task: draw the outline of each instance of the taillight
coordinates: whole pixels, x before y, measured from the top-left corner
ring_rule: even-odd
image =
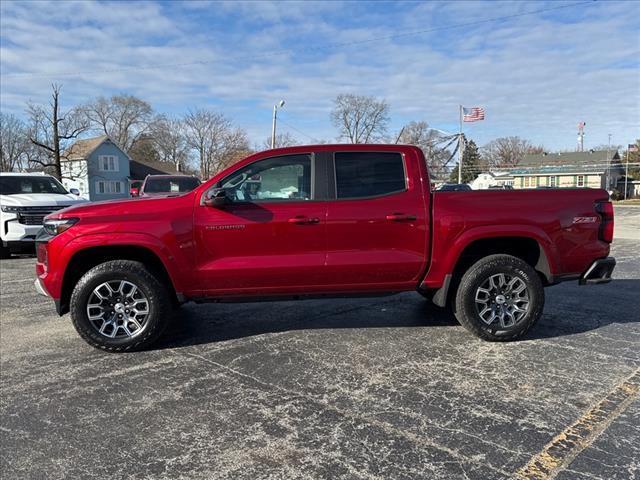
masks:
[[[611,243],[613,239],[614,227],[614,214],[613,205],[610,201],[596,202],[596,210],[601,218],[601,222],[599,232],[599,238],[607,243]]]

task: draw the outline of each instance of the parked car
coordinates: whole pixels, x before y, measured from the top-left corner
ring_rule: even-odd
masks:
[[[442,185],[436,190],[441,191],[472,191],[472,189],[470,185],[466,184],[446,184],[446,183]]]
[[[37,242],[36,289],[53,298],[59,315],[69,312],[77,332],[92,346],[114,352],[143,348],[155,342],[167,324],[171,308],[187,301],[240,301],[324,296],[379,295],[416,290],[440,307],[450,305],[461,324],[481,338],[494,341],[512,340],[525,334],[540,318],[544,305],[544,287],[572,279],[582,284],[609,282],[616,261],[608,256],[613,234],[613,209],[606,191],[593,189],[504,191],[432,192],[423,151],[411,145],[366,145],[327,145],[288,147],[255,154],[226,169],[192,191],[181,196],[110,202],[72,207],[49,215]]]
[[[79,191],[74,189],[69,193],[53,176],[37,173],[9,173],[1,172],[0,180],[0,256],[4,258],[8,256],[13,252],[27,249],[34,250],[36,234],[42,227],[44,217],[53,212],[68,206],[86,202],[87,200],[79,197]]]
[[[144,182],[144,180],[134,180],[130,182],[130,187],[129,192],[131,197],[138,197],[140,194],[140,190]]]
[[[197,177],[182,175],[148,175],[138,190],[133,185],[130,192],[132,197],[145,197],[160,196],[177,195],[189,192],[200,185],[200,181]]]

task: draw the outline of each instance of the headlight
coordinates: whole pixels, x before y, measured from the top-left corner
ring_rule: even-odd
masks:
[[[63,219],[45,219],[43,226],[45,231],[49,234],[54,236],[62,233],[67,230],[79,221],[79,218],[67,218]]]
[[[0,207],[2,211],[2,212],[9,213],[15,213],[19,211],[20,207],[16,206],[9,206],[3,205]]]

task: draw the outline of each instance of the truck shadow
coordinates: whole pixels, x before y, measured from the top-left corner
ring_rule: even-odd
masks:
[[[427,327],[432,326],[453,326],[458,324],[452,314],[431,304],[427,300],[415,293],[405,293],[381,298],[357,299],[334,299],[252,303],[188,304],[176,311],[172,323],[155,347],[161,349],[225,341],[266,334],[302,330]]]
[[[471,335],[464,331],[450,311],[436,307],[415,293],[404,293],[387,297],[363,299],[341,299],[254,303],[205,304],[201,305],[188,304],[177,310],[172,323],[155,347],[159,349],[180,347],[232,340],[266,334],[300,330],[401,328],[458,327],[460,335]],[[520,341],[527,341],[575,335],[606,327],[612,324],[640,323],[640,314],[630,303],[640,290],[640,280],[629,280],[618,280],[606,285],[587,287],[565,284],[547,289],[547,300],[542,320]]]

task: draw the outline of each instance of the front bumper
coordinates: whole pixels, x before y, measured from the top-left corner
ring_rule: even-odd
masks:
[[[40,279],[36,278],[34,281],[34,286],[37,292],[42,295],[48,297],[50,297],[49,293],[46,291]]]
[[[37,234],[42,227],[42,224],[34,225],[29,225],[18,223],[18,217],[6,219],[6,214],[3,218],[1,227],[2,231],[2,240],[5,245],[15,243],[21,242],[25,243],[29,241],[32,245],[35,240]]]
[[[587,270],[580,276],[579,283],[580,285],[595,284],[607,283],[611,281],[611,276],[616,264],[614,257],[607,257],[601,259],[595,260]]]

